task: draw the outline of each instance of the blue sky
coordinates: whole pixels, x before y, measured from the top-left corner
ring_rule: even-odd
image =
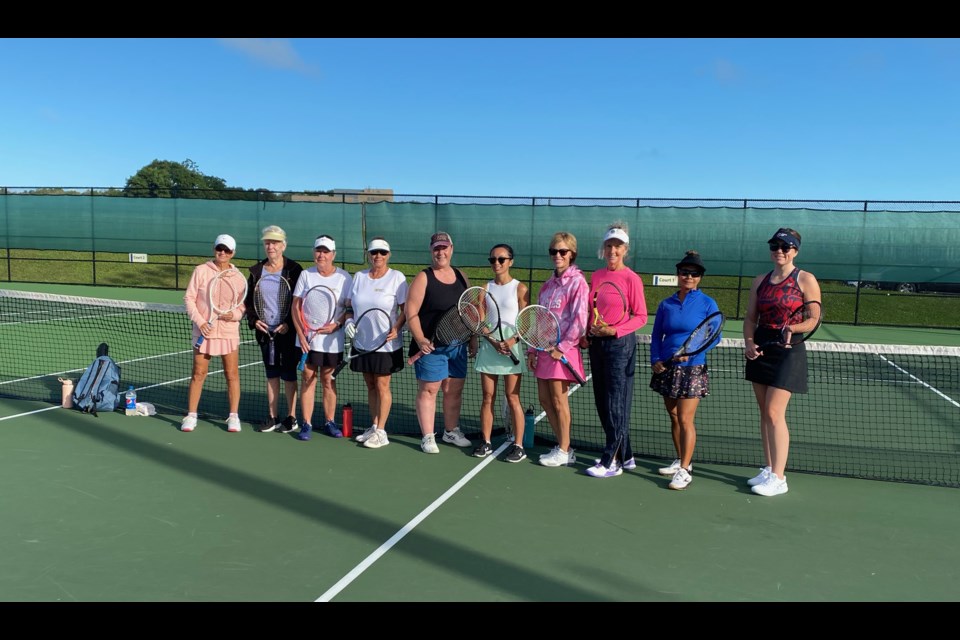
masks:
[[[847,199],[858,200],[960,200],[960,39],[16,39],[0,39],[0,140],[0,186],[122,187],[129,176],[153,160],[194,161],[203,173],[223,178],[230,186],[281,191],[374,187],[406,194],[572,197]]]

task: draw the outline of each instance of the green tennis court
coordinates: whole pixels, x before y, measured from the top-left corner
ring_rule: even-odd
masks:
[[[98,418],[54,407],[51,398],[0,402],[0,468],[6,479],[2,500],[7,571],[0,573],[0,599],[7,601],[258,601],[566,601],[955,601],[960,593],[960,553],[952,541],[960,520],[952,474],[957,464],[957,387],[942,367],[894,361],[912,377],[831,354],[821,367],[824,387],[860,388],[862,398],[812,394],[791,406],[790,493],[772,501],[751,494],[744,483],[759,459],[758,426],[748,387],[718,357],[713,394],[701,403],[693,484],[684,492],[669,491],[656,469],[671,456],[668,428],[658,395],[642,388],[649,376],[639,368],[632,427],[639,468],[615,479],[593,480],[582,473],[596,455],[599,427],[589,420],[594,403],[589,387],[574,391],[574,436],[579,442],[576,468],[548,469],[532,462],[553,444],[542,421],[531,460],[512,465],[446,445],[436,457],[421,454],[412,411],[413,373],[395,375],[391,446],[376,450],[321,436],[303,443],[288,435],[255,433],[246,414],[243,432],[229,435],[216,409],[222,392],[210,384],[200,405],[214,408],[193,434],[179,433],[180,378],[189,374],[189,335],[160,338],[135,334],[110,339],[112,353],[137,347],[141,352],[121,365],[138,378],[139,399],[170,408],[151,418],[102,413]],[[44,321],[14,330],[0,323],[0,339],[25,341],[45,375],[24,384],[40,393],[60,393],[46,378],[90,363],[92,351],[75,365],[35,345],[58,344]],[[352,402],[359,425],[365,418],[365,397],[355,376],[346,374],[340,400]],[[462,424],[468,437],[476,437],[478,395],[466,395]],[[255,403],[263,382],[253,364],[242,371],[245,396]],[[848,476],[871,476],[912,479],[908,482],[881,482]],[[524,399],[533,402],[532,384],[525,384]]]

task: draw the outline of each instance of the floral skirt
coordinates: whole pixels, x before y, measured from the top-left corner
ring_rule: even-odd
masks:
[[[709,378],[707,364],[691,366],[673,366],[658,374],[653,374],[649,387],[663,396],[673,398],[702,398],[709,395]]]

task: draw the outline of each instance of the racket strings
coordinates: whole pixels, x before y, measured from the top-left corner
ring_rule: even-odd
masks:
[[[617,324],[626,316],[627,310],[626,300],[617,288],[611,284],[605,284],[599,286],[596,292],[595,307],[601,320],[609,324]]]
[[[245,281],[239,273],[234,274],[231,270],[219,275],[211,282],[210,297],[211,304],[215,312],[221,313],[225,313],[237,307],[245,294]]]
[[[471,329],[461,318],[458,307],[453,307],[442,316],[437,325],[434,335],[434,344],[450,345],[465,342],[471,335]]]
[[[722,325],[722,320],[718,318],[700,326],[691,335],[687,345],[689,350],[697,349],[713,341],[720,332]]]
[[[353,339],[353,344],[356,350],[367,352],[374,351],[385,343],[391,328],[389,315],[381,311],[371,311],[363,314],[357,321],[356,332]]]
[[[330,295],[320,292],[309,293],[304,297],[301,308],[303,319],[308,327],[315,329],[322,327],[332,321],[336,306],[335,302]]]
[[[481,287],[471,287],[461,295],[458,305],[459,312],[462,320],[474,334],[484,336],[490,335],[499,323],[499,312],[496,302],[491,295]]]
[[[517,332],[525,342],[536,348],[547,349],[555,345],[557,341],[559,327],[555,316],[545,307],[527,307],[517,316]]]

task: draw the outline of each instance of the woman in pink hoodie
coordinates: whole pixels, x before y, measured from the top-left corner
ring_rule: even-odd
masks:
[[[546,307],[559,317],[561,340],[555,348],[542,353],[530,348],[527,352],[527,365],[537,379],[539,399],[557,440],[557,445],[548,453],[540,456],[540,464],[548,467],[573,466],[577,459],[570,445],[571,416],[567,392],[574,377],[560,361],[564,356],[578,373],[583,377],[583,363],[578,344],[586,329],[589,313],[588,301],[589,287],[581,270],[574,264],[577,254],[577,240],[573,234],[566,232],[556,232],[550,241],[549,253],[554,264],[554,273],[543,285],[538,296],[538,304]]]

